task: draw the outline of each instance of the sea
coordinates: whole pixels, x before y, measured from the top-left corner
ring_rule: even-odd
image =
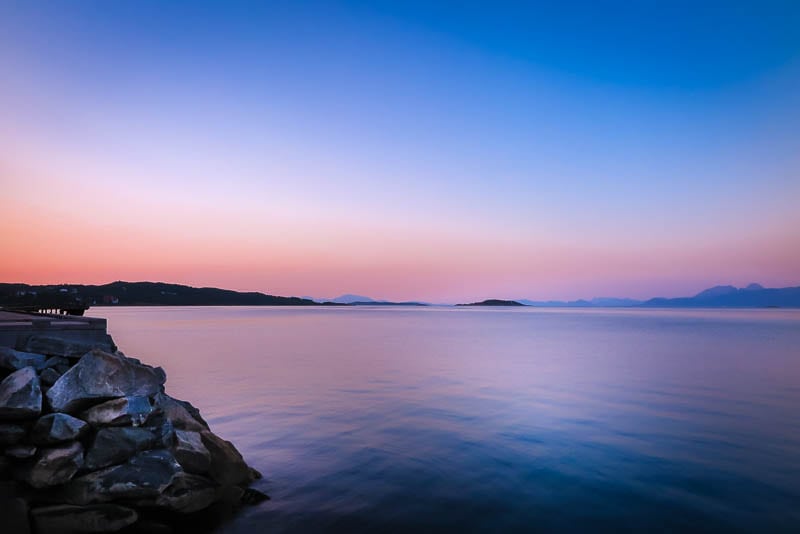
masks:
[[[88,315],[108,318],[108,330],[124,353],[167,370],[167,393],[197,405],[215,432],[236,445],[249,463],[265,475],[254,485],[272,499],[244,510],[217,529],[222,533],[375,532],[800,532],[800,310],[674,309],[580,309],[322,306],[318,307],[96,307]]]

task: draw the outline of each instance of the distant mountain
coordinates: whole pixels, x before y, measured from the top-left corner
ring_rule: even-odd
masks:
[[[800,287],[772,288],[765,288],[759,284],[751,284],[746,287],[738,289],[732,286],[717,286],[703,291],[692,297],[674,298],[655,298],[644,302],[641,306],[652,307],[734,307],[741,308],[764,307],[800,307]]]
[[[372,303],[379,302],[369,297],[360,295],[352,294],[345,294],[340,296],[333,299],[327,300],[327,301],[340,304],[365,303]]]
[[[256,292],[240,292],[215,288],[198,288],[184,285],[155,282],[130,282],[118,281],[109,284],[99,285],[83,285],[71,284],[49,285],[0,284],[0,306],[11,306],[36,305],[42,302],[49,302],[55,296],[67,295],[78,302],[92,306],[113,305],[126,305],[130,306],[145,305],[164,305],[183,306],[206,305],[266,305],[293,306],[314,305],[314,301],[293,297],[274,296]]]
[[[524,298],[517,301],[528,306],[549,307],[630,307],[640,305],[643,301],[625,298],[600,297],[589,300],[582,299],[571,301],[536,301],[525,299]]]
[[[457,306],[524,306],[526,305],[516,301],[508,300],[493,299],[490,299],[479,302],[472,303],[466,304],[457,304]]]
[[[421,302],[409,301],[402,302],[382,301],[358,301],[354,302],[351,302],[347,305],[354,306],[429,306],[430,304]]]

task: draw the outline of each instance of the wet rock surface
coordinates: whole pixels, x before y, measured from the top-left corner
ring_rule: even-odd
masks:
[[[247,486],[261,475],[247,464],[234,445],[214,434],[193,404],[168,396],[163,388],[167,377],[162,369],[149,366],[116,350],[112,340],[89,344],[46,336],[33,336],[15,350],[0,348],[0,417],[0,509],[5,517],[0,532],[44,533],[57,532],[163,532],[207,530],[242,504],[255,504],[269,497]]]
[[[42,394],[38,376],[34,367],[25,367],[6,377],[0,384],[0,421],[9,420],[29,419],[38,416],[42,408]]]
[[[56,381],[47,393],[49,404],[53,411],[59,412],[74,413],[100,402],[115,398],[130,396],[149,396],[160,392],[166,379],[163,369],[143,365],[118,353],[112,354],[95,349],[83,356],[78,362]]]

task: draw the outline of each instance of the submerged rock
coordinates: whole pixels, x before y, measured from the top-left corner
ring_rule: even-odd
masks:
[[[119,354],[111,354],[98,350],[93,350],[82,357],[79,362],[57,380],[47,393],[48,402],[54,411],[72,413],[79,411],[92,404],[111,398],[130,396],[149,396],[160,392],[166,379],[163,369],[155,368],[137,363]]]
[[[66,414],[58,413],[46,415],[38,419],[31,430],[31,441],[38,445],[47,445],[76,440],[82,437],[89,429],[87,423],[79,419]]]
[[[111,504],[97,504],[88,506],[60,505],[36,508],[31,511],[31,518],[36,531],[42,533],[76,534],[83,533],[115,532],[133,524],[137,521],[138,515],[136,511],[127,507]]]
[[[0,420],[15,420],[37,417],[42,410],[42,395],[38,377],[33,367],[26,367],[11,374],[0,383]]]
[[[0,368],[15,370],[19,370],[25,367],[33,367],[37,370],[41,370],[45,366],[46,358],[44,355],[19,351],[6,347],[0,347]]]
[[[217,499],[217,486],[207,478],[187,473],[179,473],[172,482],[156,499],[154,503],[156,506],[183,513],[192,513],[207,508]]]
[[[138,426],[142,424],[152,412],[153,408],[148,397],[140,396],[131,396],[111,400],[95,406],[84,412],[81,417],[94,426],[107,425],[119,426],[128,425]]]
[[[90,470],[96,470],[127,461],[138,452],[151,448],[156,444],[158,438],[150,431],[142,428],[122,427],[107,427],[99,430],[85,456],[85,467]]]
[[[83,448],[80,443],[74,442],[69,444],[43,450],[38,460],[29,470],[25,479],[33,488],[42,488],[59,485],[69,481],[83,465]]]

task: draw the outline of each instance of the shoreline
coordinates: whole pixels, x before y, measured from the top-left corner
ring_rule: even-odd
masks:
[[[262,502],[269,497],[249,486],[262,475],[249,466],[233,444],[214,434],[200,413],[191,403],[168,396],[165,386],[167,372],[121,353],[105,329],[105,319],[42,316],[32,315],[31,320],[48,323],[18,334],[12,343],[7,335],[0,344],[0,473],[0,508],[12,531],[26,533],[119,531],[132,532],[172,532],[208,530],[233,515],[240,506]],[[91,329],[82,328],[77,319],[102,321],[102,336],[96,321]],[[5,314],[6,324],[20,318]]]

